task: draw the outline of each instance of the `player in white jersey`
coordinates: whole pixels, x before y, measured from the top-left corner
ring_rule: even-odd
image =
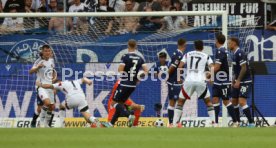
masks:
[[[41,48],[40,58],[37,59],[32,67],[29,72],[31,74],[36,73],[37,79],[35,80],[45,84],[52,84],[56,74],[55,74],[54,70],[55,66],[53,56],[52,50],[49,45],[43,45]],[[32,126],[35,126],[36,120],[40,112],[40,126],[43,127],[48,127],[50,121],[53,116],[52,115],[52,111],[54,110],[55,98],[54,91],[52,90],[45,89],[40,87],[36,87],[37,93],[37,104],[38,106],[37,111],[34,115],[32,123]]]
[[[216,123],[215,122],[215,115],[214,108],[210,99],[210,93],[207,86],[206,79],[206,65],[208,65],[210,69],[211,68],[213,67],[213,62],[211,58],[207,54],[202,52],[203,48],[203,41],[199,40],[195,41],[194,42],[195,51],[192,51],[185,54],[182,59],[178,67],[179,68],[183,68],[186,63],[187,67],[187,71],[184,83],[180,92],[177,106],[174,111],[175,113],[173,123],[174,127],[175,126],[179,123],[178,125],[179,127],[183,126],[178,122],[180,121],[182,114],[183,106],[186,100],[186,99],[190,99],[194,92],[196,92],[198,96],[198,98],[203,99],[208,109],[208,113],[210,117],[212,124]]]
[[[68,80],[60,82],[53,84],[44,84],[39,81],[36,82],[36,85],[45,89],[55,89],[59,91],[60,91],[66,95],[66,101],[61,104],[61,108],[68,109],[78,108],[78,109],[81,113],[87,122],[91,124],[94,123],[98,126],[96,127],[100,127],[101,125],[97,118],[96,118],[90,114],[88,104],[84,93],[81,87],[81,84],[86,84],[91,85],[92,83],[92,81],[86,78],[81,78],[83,79],[80,79],[72,81],[68,81]],[[62,123],[64,123],[65,111],[66,110],[60,110],[61,122]]]

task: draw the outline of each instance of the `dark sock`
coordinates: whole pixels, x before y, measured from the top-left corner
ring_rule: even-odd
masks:
[[[39,114],[38,116],[35,112],[32,119],[33,124],[34,123],[36,123],[36,121],[39,116]]]
[[[172,124],[173,123],[174,113],[174,109],[170,110],[172,109],[168,109],[168,112],[169,124]]]
[[[240,112],[239,107],[234,107],[235,116],[238,122],[242,122],[240,120]]]
[[[113,125],[114,125],[116,121],[117,121],[119,117],[128,117],[130,114],[124,107],[123,105],[118,103],[115,108],[116,108],[116,110],[110,123]]]
[[[237,122],[237,119],[235,114],[233,105],[228,105],[230,106],[227,106],[228,113],[231,117],[233,121],[233,122]]]
[[[249,107],[245,107],[247,108],[243,109],[243,112],[247,118],[249,123],[253,123],[254,122],[252,118],[250,108]]]
[[[54,115],[55,114],[52,114],[48,125],[49,125],[50,128],[51,126],[53,121]]]
[[[218,123],[218,121],[220,110],[220,105],[218,104],[214,104],[215,116],[215,122]]]

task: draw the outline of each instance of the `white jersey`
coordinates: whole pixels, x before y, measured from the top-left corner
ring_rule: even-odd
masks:
[[[73,96],[71,95],[79,94],[84,95],[84,93],[81,87],[82,81],[82,79],[77,79],[79,80],[69,81],[67,80],[65,81],[53,84],[53,87],[58,90],[59,90],[65,94],[68,99],[68,96]]]
[[[170,30],[178,30],[182,28],[182,23],[184,22],[184,18],[181,16],[177,16],[175,20],[172,20],[174,19],[170,16],[166,16],[165,18],[164,16],[164,19],[167,24],[167,29]]]
[[[202,52],[196,51],[192,51],[187,53],[186,53],[183,57],[181,61],[185,63],[187,66],[187,75],[185,79],[185,81],[189,81],[204,82],[206,79],[205,70],[206,66],[208,66],[213,63],[212,59],[210,58],[208,54]]]
[[[85,8],[85,4],[84,3],[80,3],[80,5],[78,6],[74,4],[69,7],[69,12],[75,12],[84,11]]]
[[[44,84],[52,84],[52,78],[53,78],[52,76],[54,68],[55,68],[54,59],[51,58],[47,60],[41,59],[43,58],[38,58],[34,63],[33,67],[36,67],[42,63],[45,66],[41,68],[37,71],[36,76],[37,74],[37,78],[36,80]]]

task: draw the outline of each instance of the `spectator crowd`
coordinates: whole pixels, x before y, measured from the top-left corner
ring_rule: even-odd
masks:
[[[7,18],[0,18],[1,27],[0,28],[0,32],[7,31],[17,31],[38,28],[46,28],[51,33],[67,31],[79,34],[84,34],[92,30],[96,30],[108,34],[136,33],[138,31],[153,32],[177,30],[178,29],[187,27],[187,20],[183,17],[175,17],[167,16],[165,17],[97,17],[93,18],[83,17],[69,17],[65,18],[61,17],[43,18]],[[34,12],[43,12],[47,13],[62,12],[125,12],[142,11],[146,12],[157,11],[180,11],[185,10],[188,0],[146,0],[139,2],[132,0],[66,0],[66,3],[62,2],[65,0],[0,0],[0,13],[8,13],[23,12],[27,13]]]

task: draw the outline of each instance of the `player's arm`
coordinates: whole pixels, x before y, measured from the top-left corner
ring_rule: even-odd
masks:
[[[92,80],[89,79],[85,77],[81,79],[82,83],[84,83],[90,85],[92,84]]]
[[[215,64],[213,64],[213,60],[209,57],[211,56],[208,56],[207,62],[209,70],[209,71],[213,69],[215,69]],[[208,79],[212,78],[211,77],[211,74],[210,73],[206,73],[207,80]],[[219,67],[220,69],[220,64]],[[218,62],[218,64],[219,64],[219,63]],[[216,72],[215,71],[215,73],[216,73]]]
[[[241,69],[238,77],[237,80],[238,81],[240,82],[243,78],[246,73],[247,69],[247,68],[245,63],[241,65]]]
[[[238,60],[239,58],[239,63],[236,64],[240,64],[241,68],[239,75],[237,76],[237,80],[235,80],[239,82],[238,83],[240,82],[246,73],[247,68],[246,67],[246,58],[244,54],[240,54]]]
[[[216,54],[215,58],[214,56],[215,61],[214,66],[214,73],[216,73],[220,70],[221,66],[221,62],[223,58],[224,58],[222,53],[220,52],[222,51],[218,51]]]
[[[41,82],[37,81],[36,80],[36,85],[39,87],[41,87],[45,89],[54,89],[54,88],[53,84],[42,84]]]
[[[43,63],[39,63],[41,64],[35,65],[29,70],[29,74],[31,74],[35,73],[41,68],[44,66]]]
[[[172,61],[169,67],[168,74],[169,72],[169,75],[173,74],[173,73],[177,68],[179,65],[179,59],[177,59],[177,56],[173,56]]]

